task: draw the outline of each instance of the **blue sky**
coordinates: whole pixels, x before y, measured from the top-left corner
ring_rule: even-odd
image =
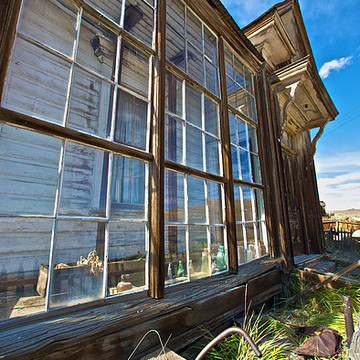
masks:
[[[305,24],[318,69],[325,85],[339,113],[338,117],[332,122],[327,125],[323,134],[317,143],[315,159],[320,197],[326,204],[326,210],[335,210],[355,208],[360,208],[360,25],[360,0],[299,0]],[[241,28],[256,18],[279,1],[267,0],[221,0]]]

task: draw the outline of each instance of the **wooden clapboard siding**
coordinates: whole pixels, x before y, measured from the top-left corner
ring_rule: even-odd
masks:
[[[106,15],[117,23],[119,23],[121,13],[122,5],[122,0],[88,0],[89,4],[90,4]]]

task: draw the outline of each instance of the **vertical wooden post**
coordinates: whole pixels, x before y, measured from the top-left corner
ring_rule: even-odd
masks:
[[[149,256],[149,295],[156,299],[164,297],[165,274],[164,249],[164,155],[165,151],[164,136],[165,112],[165,88],[166,66],[165,68],[166,55],[165,51],[166,47],[166,0],[159,0],[158,5],[156,33],[156,44],[157,56],[155,61],[156,75],[156,84],[157,88],[155,101],[155,114],[153,134],[153,145],[154,159],[151,165],[150,180],[150,194],[151,218],[149,223],[150,233]]]
[[[21,5],[21,0],[2,0],[0,3],[0,101],[1,101],[4,88],[7,71],[10,59],[11,51],[15,37],[15,34],[17,22]]]
[[[222,37],[219,37],[218,42],[218,47],[219,67],[221,100],[220,107],[220,120],[221,138],[224,174],[226,181],[224,185],[225,189],[225,200],[226,222],[228,238],[228,248],[229,270],[232,273],[237,274],[238,270],[237,248],[236,235],[235,202],[234,204],[234,187],[232,169],[230,134],[228,112],[228,106],[225,67],[224,44]]]

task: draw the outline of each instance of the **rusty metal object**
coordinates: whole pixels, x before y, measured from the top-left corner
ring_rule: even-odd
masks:
[[[256,356],[260,358],[262,355],[260,351],[247,332],[241,328],[237,327],[232,327],[227,329],[221,333],[210,342],[199,354],[196,358],[195,360],[199,360],[203,359],[207,352],[215,346],[222,340],[226,337],[231,334],[237,333],[242,335],[249,344],[253,350],[255,352]]]
[[[347,295],[342,295],[343,300],[343,304],[345,321],[346,332],[347,340],[347,347],[350,348],[351,343],[354,331],[353,316],[352,312],[351,297]]]

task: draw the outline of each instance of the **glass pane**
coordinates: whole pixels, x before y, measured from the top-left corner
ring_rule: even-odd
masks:
[[[250,96],[249,97],[248,99],[250,103],[249,106],[250,110],[249,110],[251,113],[251,119],[256,122],[257,122],[257,116],[256,103],[254,97]]]
[[[188,272],[186,246],[186,228],[177,226],[169,226],[165,228],[165,284],[168,285],[181,282],[188,280]]]
[[[244,221],[242,213],[242,195],[241,188],[238,186],[234,186],[234,191],[235,209],[235,216],[236,222],[240,222]]]
[[[146,231],[144,223],[130,222],[121,222],[109,221],[109,239],[108,262],[108,295],[113,295],[125,292],[125,291],[134,290],[145,288],[146,282],[145,276],[146,272]]]
[[[36,116],[48,121],[54,122],[59,124],[63,123],[64,112],[67,95],[70,70],[70,65],[61,59],[34,45],[29,43],[22,39],[17,38],[15,43],[4,92],[2,106],[32,116]]]
[[[244,71],[243,73],[244,68],[242,63],[241,63],[235,56],[234,61],[235,80],[241,87],[245,88],[245,84]]]
[[[211,250],[211,268],[213,274],[223,271],[227,270],[227,260],[224,237],[224,227],[210,227]]]
[[[232,144],[238,144],[237,137],[236,121],[237,121],[236,117],[231,113],[229,113],[229,120],[230,136],[230,140]]]
[[[253,95],[254,94],[254,90],[252,78],[252,75],[246,67],[245,68],[245,81],[246,89],[249,93]]]
[[[247,252],[244,245],[244,225],[240,224],[237,224],[236,227],[237,248],[238,263],[241,264],[246,262],[247,260]]]
[[[182,87],[182,81],[176,77],[176,76],[169,72],[166,72],[166,83],[165,106],[165,110],[181,117],[183,116],[183,110]]]
[[[86,66],[107,78],[111,79],[113,74],[113,70],[116,52],[115,53],[116,45],[116,37],[92,21],[87,18],[83,18],[81,24],[80,35],[77,56],[77,62]]]
[[[248,149],[248,142],[247,127],[246,123],[238,118],[237,119],[237,123],[238,141],[238,145],[245,149]]]
[[[221,185],[217,183],[209,181],[207,181],[208,198],[207,199],[209,210],[209,223],[212,224],[223,224],[223,210],[221,192]]]
[[[103,268],[104,254],[105,232],[105,223],[85,221],[72,221],[58,220],[57,222],[52,273],[52,278],[50,296],[50,307],[69,305],[95,300],[103,297]],[[45,265],[43,271],[47,275],[50,267]]]
[[[165,155],[166,159],[182,164],[183,164],[183,121],[177,119],[167,115],[165,117]]]
[[[241,168],[241,178],[242,180],[252,182],[253,180],[252,174],[250,166],[250,154],[246,151],[240,148],[239,150],[240,154]]]
[[[240,172],[240,160],[238,150],[239,150],[236,146],[232,145],[231,146],[232,165],[233,177],[237,179],[241,179]]]
[[[216,38],[204,25],[204,47],[205,55],[209,58],[212,63],[216,65],[217,63],[217,43]]]
[[[165,170],[165,222],[170,223],[185,222],[184,196],[184,175],[173,171]]]
[[[121,11],[122,5],[122,0],[88,0],[89,3],[98,10],[105,15],[114,21],[119,24],[120,20]]]
[[[126,0],[124,20],[124,29],[139,39],[147,45],[152,47],[152,39],[154,24],[154,10],[144,2],[140,0]]]
[[[23,2],[23,9],[19,25],[19,31],[28,36],[71,57],[73,53],[77,18],[77,9],[66,1],[49,0],[44,2],[40,0],[27,0]]]
[[[121,67],[120,84],[138,92],[143,95],[147,97],[148,93],[149,71],[149,60],[144,55],[128,45],[124,45],[122,50]]]
[[[202,52],[203,51],[202,42],[202,25],[200,20],[187,8],[186,11],[186,36],[189,41],[197,48]]]
[[[210,173],[216,174],[220,174],[219,153],[219,141],[215,138],[211,136],[206,134],[205,136],[206,150],[206,171]]]
[[[186,165],[193,168],[200,170],[204,170],[203,163],[203,159],[202,132],[196,128],[188,124],[186,127]]]
[[[254,194],[254,190],[249,188],[243,187],[242,186],[243,200],[243,201],[245,221],[254,221],[255,219],[255,215],[253,211],[253,204]]]
[[[264,203],[263,196],[263,192],[260,190],[256,189],[255,191],[256,211],[256,215],[255,219],[258,221],[264,221],[265,219]]]
[[[207,222],[206,215],[204,180],[190,176],[188,176],[188,209],[189,223],[193,223],[198,224],[205,223]]]
[[[234,78],[233,58],[233,56],[231,50],[226,46],[224,46],[225,65],[226,74],[233,78]],[[227,80],[228,82],[228,79]]]
[[[60,197],[59,212],[60,215],[95,216],[105,216],[106,203],[108,164],[108,153],[97,149],[74,143],[68,142],[65,149],[65,153],[61,195]]]
[[[188,75],[194,79],[199,83],[202,85],[204,84],[204,76],[203,57],[202,53],[198,51],[195,47],[190,44],[188,44],[187,59],[188,60],[187,67],[187,71]]]
[[[251,166],[252,172],[252,180],[256,183],[261,184],[261,176],[260,169],[259,158],[257,155],[251,154],[250,155]]]
[[[200,128],[202,128],[202,113],[201,98],[201,94],[191,87],[187,85],[186,88],[186,120],[199,127]]]
[[[47,277],[41,276],[44,264],[48,264],[53,220],[47,219],[18,219],[20,218],[6,219],[0,218],[0,244],[1,272],[0,279],[1,283],[0,294],[0,319],[17,317],[45,311],[45,298],[47,282]]]
[[[238,93],[239,87],[229,76],[226,76],[227,93],[228,99],[228,103],[234,107],[236,108],[237,100]]]
[[[234,102],[230,104],[232,105],[239,111],[243,114],[249,117],[247,104],[246,94],[244,90],[240,88],[238,88],[234,94],[233,101]],[[236,102],[236,106],[235,104]]]
[[[186,71],[185,66],[186,62],[185,61],[185,38],[171,27],[168,25],[166,29],[166,56],[169,61],[178,67],[185,72]]]
[[[166,0],[167,10],[166,19],[168,25],[182,36],[185,36],[184,31],[185,25],[184,27],[185,13],[185,7],[183,3],[181,1],[177,0],[168,0],[167,2]],[[167,35],[168,37],[168,32]]]
[[[206,131],[218,137],[219,137],[219,116],[218,105],[207,97],[204,98],[205,124],[205,131]]]
[[[119,155],[114,155],[112,177],[111,200],[111,219],[120,218],[145,219],[145,163],[141,161],[124,157]]]
[[[207,227],[199,226],[189,226],[189,237],[190,259],[190,275],[191,279],[201,278],[203,277],[210,276],[209,257],[209,252],[207,234]]]
[[[125,143],[141,149],[146,150],[146,137],[148,125],[147,124],[147,117],[148,103],[126,92],[119,89],[118,92],[118,100],[116,116],[115,133],[115,141],[117,141]]]
[[[254,259],[258,257],[258,250],[256,245],[255,234],[254,223],[249,223],[251,224],[245,224],[246,235],[247,243],[247,259],[248,261]]]
[[[259,252],[260,256],[266,255],[268,252],[268,245],[266,231],[266,226],[265,222],[259,222],[256,224],[258,240],[258,244]]]
[[[112,95],[114,87],[109,83],[79,68],[75,68],[68,116],[67,127],[72,128],[96,135],[103,138],[107,138],[109,129],[109,120],[111,117],[112,106],[111,105]]]
[[[250,151],[254,153],[257,153],[258,151],[257,141],[256,128],[250,125],[248,125],[248,131],[249,141]]]
[[[37,133],[1,124],[0,129],[0,216],[27,215],[39,215],[54,216],[55,199],[58,183],[59,176],[58,172],[59,164],[60,152],[62,144],[61,140]]]
[[[219,94],[218,75],[218,68],[213,65],[206,59],[205,58],[205,62],[206,70],[205,68],[206,74],[206,88],[214,94],[218,96]]]

